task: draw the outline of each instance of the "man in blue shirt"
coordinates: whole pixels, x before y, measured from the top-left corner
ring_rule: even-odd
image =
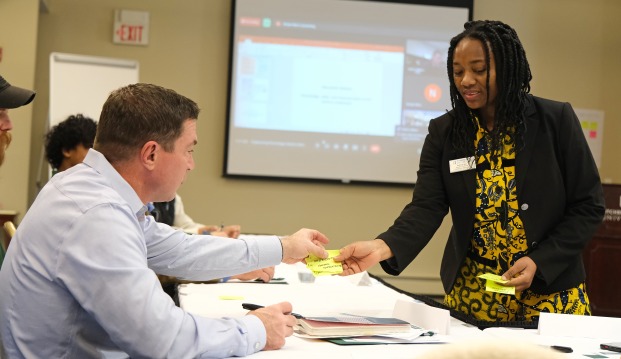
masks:
[[[119,350],[134,358],[178,358],[243,356],[262,350],[279,349],[292,333],[295,322],[290,303],[284,302],[254,311],[242,318],[209,319],[188,313],[177,307],[161,288],[155,273],[174,276],[190,280],[208,280],[274,265],[280,262],[293,263],[301,260],[311,253],[324,258],[328,255],[322,246],[329,241],[322,233],[304,228],[288,237],[263,240],[231,240],[220,237],[190,235],[154,221],[152,216],[145,216],[147,202],[171,200],[188,172],[194,168],[193,152],[197,141],[196,128],[199,109],[195,103],[171,90],[148,84],[133,84],[114,91],[103,106],[94,145],[82,163],[54,176],[42,190],[20,224],[0,272],[0,333],[6,354],[12,358],[94,358],[109,350]]]

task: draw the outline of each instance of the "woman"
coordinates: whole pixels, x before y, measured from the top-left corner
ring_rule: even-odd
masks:
[[[417,182],[412,201],[407,205],[391,227],[372,241],[355,242],[341,249],[341,253],[335,260],[342,261],[345,275],[363,271],[379,262],[387,273],[397,276],[429,242],[450,208],[453,224],[442,261],[441,277],[446,294],[444,304],[479,320],[498,321],[537,320],[540,312],[548,312],[590,315],[590,306],[584,283],[585,275],[581,252],[603,218],[604,204],[600,178],[578,120],[570,104],[548,100],[529,95],[531,74],[524,50],[516,33],[510,26],[498,21],[472,21],[465,24],[465,30],[450,41],[447,66],[453,110],[429,122],[429,132],[422,150]],[[485,281],[476,276],[486,273],[500,275],[508,281],[503,285],[517,289],[515,295],[486,291]]]

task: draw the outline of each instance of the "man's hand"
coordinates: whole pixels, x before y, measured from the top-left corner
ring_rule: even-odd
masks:
[[[387,259],[393,256],[392,252],[383,240],[379,239],[374,240],[355,242],[340,249],[340,254],[332,259],[337,262],[341,262],[343,267],[343,272],[339,275],[344,276],[359,273],[364,271],[383,260]]]
[[[291,315],[292,307],[291,303],[287,302],[282,302],[277,304],[251,311],[247,314],[256,316],[262,321],[266,331],[266,344],[263,350],[273,350],[281,348],[285,343],[285,338],[291,336],[293,333],[293,328],[296,324],[296,318]]]
[[[209,232],[209,234],[213,236],[217,236],[233,238],[238,238],[240,234],[241,229],[240,225],[219,226],[211,225],[203,226],[198,229],[197,233],[201,234],[202,233]]]
[[[208,234],[212,236],[224,237],[228,238],[229,236],[226,232],[222,231],[213,231]]]
[[[271,266],[273,267],[268,267],[245,273],[233,276],[231,278],[240,280],[245,281],[259,279],[264,282],[269,282],[273,278],[275,271],[275,267]]]
[[[227,225],[229,226],[224,226],[222,229],[223,233],[224,231],[228,237],[233,238],[238,238],[240,234],[241,229],[240,225]]]
[[[281,242],[283,249],[283,263],[291,264],[302,261],[305,258],[311,253],[320,258],[327,258],[328,254],[323,245],[328,243],[329,241],[327,237],[318,231],[310,229],[302,229],[287,237],[281,238]]]
[[[502,285],[506,286],[514,286],[517,291],[522,291],[528,289],[531,285],[537,269],[536,263],[529,257],[525,256],[516,261],[514,265],[507,270],[502,276],[502,280],[510,280]]]

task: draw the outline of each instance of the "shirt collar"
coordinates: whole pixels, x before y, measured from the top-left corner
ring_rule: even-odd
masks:
[[[126,200],[135,214],[143,214],[146,210],[146,205],[141,200],[138,195],[128,182],[124,179],[108,161],[103,154],[91,148],[82,162],[92,168],[106,178],[109,182],[111,187],[122,197]]]

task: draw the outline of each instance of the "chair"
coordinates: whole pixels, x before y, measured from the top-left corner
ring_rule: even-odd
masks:
[[[3,226],[5,231],[5,236],[3,236],[2,241],[2,249],[6,252],[11,240],[15,233],[16,229],[15,224],[11,221],[6,221]]]

